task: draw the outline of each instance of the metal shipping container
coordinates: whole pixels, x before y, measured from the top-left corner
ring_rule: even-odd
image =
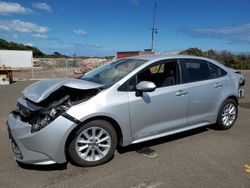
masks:
[[[0,50],[0,67],[4,65],[7,67],[16,68],[24,68],[33,67],[33,53],[32,51],[28,51],[12,50]]]

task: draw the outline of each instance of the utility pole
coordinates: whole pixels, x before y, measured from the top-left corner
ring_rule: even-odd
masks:
[[[153,22],[153,26],[154,27],[150,28],[152,32],[151,41],[151,51],[155,50],[154,49],[154,35],[158,33],[158,29],[156,28],[155,27],[155,23],[156,13],[156,9],[157,5],[156,0],[155,0],[154,7]]]

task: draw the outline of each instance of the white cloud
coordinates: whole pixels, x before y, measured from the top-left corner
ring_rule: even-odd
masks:
[[[10,28],[4,24],[2,25],[0,20],[0,28],[1,30],[10,31]]]
[[[87,43],[83,44],[79,43],[72,43],[73,46],[78,49],[99,49],[103,47],[99,44],[91,44]]]
[[[46,3],[39,2],[41,3],[33,3],[32,5],[33,7],[38,9],[43,10],[50,12],[52,11],[52,8],[50,7],[51,6]]]
[[[180,32],[182,32],[192,37],[205,38],[209,38],[224,39],[230,42],[231,43],[250,43],[250,23],[246,23],[248,24],[236,25],[236,26],[216,27],[204,27],[190,28],[184,29]]]
[[[27,14],[32,13],[32,10],[28,8],[24,7],[21,5],[17,3],[8,2],[0,1],[0,15],[7,15],[16,13],[19,14]]]
[[[98,50],[102,48],[103,47],[99,44],[98,43],[96,44],[82,43],[68,42],[60,40],[55,41],[57,42],[57,46],[63,47],[61,46],[63,46],[67,48],[76,49],[87,50],[91,49],[92,50]]]
[[[32,47],[35,45],[32,43],[26,43],[25,45]]]
[[[100,44],[88,44],[90,45],[86,45],[90,48],[94,48],[98,49],[102,47]]]
[[[0,29],[7,31],[13,31],[29,33],[47,33],[49,30],[49,28],[45,26],[40,26],[34,23],[29,22],[25,22],[18,20],[0,20]]]
[[[32,35],[34,38],[44,39],[47,39],[48,37],[48,36],[44,34],[37,33]]]
[[[78,35],[85,36],[88,34],[85,30],[79,29],[75,29],[74,28],[73,33]]]

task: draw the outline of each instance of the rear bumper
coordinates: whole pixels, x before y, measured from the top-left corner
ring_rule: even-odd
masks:
[[[22,121],[17,117],[16,118],[13,114],[9,114],[7,122],[7,126],[9,134],[11,146],[12,151],[15,159],[23,163],[32,164],[45,165],[47,164],[62,163],[66,162],[65,149],[65,144],[69,134],[73,129],[76,125],[75,123],[67,119],[62,116],[60,116],[40,131],[31,134],[31,125],[27,123]]]

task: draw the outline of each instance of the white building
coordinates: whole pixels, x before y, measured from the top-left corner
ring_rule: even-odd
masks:
[[[0,66],[1,68],[4,64],[6,67],[17,68],[24,68],[33,67],[33,53],[32,51],[28,51],[12,50],[0,50]]]

